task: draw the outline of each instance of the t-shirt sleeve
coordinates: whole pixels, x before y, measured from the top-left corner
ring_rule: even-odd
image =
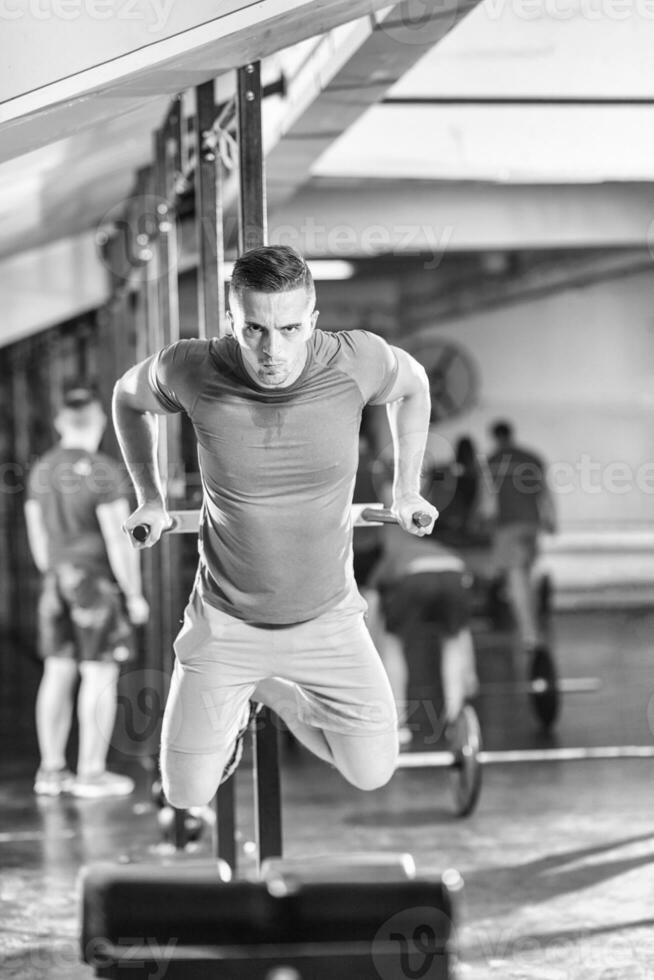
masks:
[[[398,368],[397,360],[393,351],[389,344],[379,336],[364,330],[343,332],[343,342],[348,349],[352,364],[351,370],[361,391],[366,404],[384,404],[397,378]]]
[[[151,390],[163,409],[168,413],[191,412],[200,392],[200,382],[202,375],[202,370],[208,356],[208,348],[205,342],[198,341],[182,340],[164,348],[151,358],[148,373],[148,379]]]

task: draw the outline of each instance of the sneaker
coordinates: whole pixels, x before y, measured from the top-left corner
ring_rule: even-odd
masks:
[[[248,718],[245,724],[237,734],[233,754],[225,767],[220,781],[220,785],[227,781],[234,773],[242,759],[244,739],[251,723],[265,706],[261,703],[250,701]]]
[[[135,787],[134,781],[126,776],[105,771],[96,775],[85,777],[78,776],[75,780],[71,790],[74,796],[82,798],[89,798],[124,797],[130,795]]]
[[[34,794],[55,797],[67,792],[71,792],[75,779],[74,774],[65,767],[57,770],[50,770],[40,767],[36,773],[34,785]]]

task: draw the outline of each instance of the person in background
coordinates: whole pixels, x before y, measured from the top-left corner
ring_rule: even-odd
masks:
[[[374,625],[374,639],[391,684],[400,721],[398,732],[400,745],[410,744],[413,734],[407,717],[409,672],[407,654],[407,641],[410,630],[418,623],[432,625],[438,637],[440,661],[433,666],[440,676],[443,699],[443,722],[445,727],[455,721],[464,705],[477,694],[479,687],[472,634],[470,628],[470,605],[469,594],[471,579],[461,558],[453,551],[441,545],[433,538],[418,538],[399,533],[397,527],[389,526],[384,529],[382,557],[369,577],[367,598],[371,621]]]
[[[134,650],[132,624],[144,624],[150,611],[142,593],[139,559],[121,529],[130,512],[124,470],[112,459],[98,450],[108,420],[95,390],[88,384],[76,381],[65,388],[62,407],[53,421],[61,442],[36,461],[30,472],[25,510],[29,544],[33,558],[43,577],[38,609],[39,652],[43,660],[43,675],[36,699],[36,727],[41,760],[33,786],[36,795],[57,796],[66,791],[80,797],[96,798],[129,795],[135,786],[129,777],[106,771],[106,760],[116,712],[118,678],[121,663],[132,659]],[[75,687],[81,676],[78,698],[79,748],[76,777],[66,767],[66,750],[73,717]]]
[[[532,573],[538,553],[539,538],[542,532],[554,533],[556,526],[554,505],[546,480],[545,464],[542,458],[531,450],[516,444],[512,423],[499,419],[490,425],[490,433],[495,447],[488,459],[488,477],[494,498],[493,565],[495,574],[506,577],[509,603],[516,623],[522,648],[528,657],[533,657],[541,646],[532,585]]]
[[[453,497],[447,509],[448,524],[464,535],[469,532],[477,512],[477,508],[479,503],[481,475],[477,452],[473,440],[467,436],[463,436],[458,439],[455,449],[455,457],[452,467],[456,482]]]

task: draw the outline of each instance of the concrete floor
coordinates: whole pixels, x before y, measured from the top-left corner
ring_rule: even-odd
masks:
[[[452,814],[445,771],[400,771],[385,789],[366,795],[347,786],[337,774],[300,751],[285,753],[283,774],[285,848],[288,855],[378,850],[412,852],[420,872],[438,874],[454,866],[466,882],[458,914],[459,977],[468,980],[519,978],[535,980],[638,980],[654,973],[654,760],[593,761],[487,767],[479,807],[469,819],[459,821]],[[132,761],[126,765],[138,778],[137,794],[125,801],[35,800],[30,790],[35,760],[18,748],[3,752],[0,768],[0,973],[8,980],[89,980],[92,970],[78,962],[76,881],[79,868],[87,862],[121,857],[139,861],[211,861],[208,834],[192,854],[166,856],[159,844],[154,809],[149,799],[149,773]],[[599,675],[605,684],[597,695],[569,697],[554,736],[544,736],[534,724],[523,696],[484,699],[480,705],[487,746],[653,744],[651,699],[654,691],[654,660],[651,655],[654,615],[605,611],[591,615],[563,614],[555,622],[560,672],[575,676]],[[247,757],[238,784],[241,872],[253,872],[250,780]],[[506,646],[487,636],[479,645],[480,671],[485,678],[506,670]]]

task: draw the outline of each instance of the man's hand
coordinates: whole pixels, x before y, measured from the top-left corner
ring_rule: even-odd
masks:
[[[123,530],[128,534],[133,547],[137,549],[149,548],[156,544],[165,530],[172,525],[172,521],[164,505],[158,502],[152,502],[141,505],[130,515],[123,525]],[[134,529],[140,525],[144,525],[149,529],[147,536],[144,541],[137,541],[133,533]]]
[[[142,594],[126,596],[126,605],[129,619],[133,626],[138,626],[145,624],[149,617],[150,612],[148,603]]]
[[[417,536],[424,536],[431,533],[438,515],[437,509],[417,492],[413,494],[406,494],[401,497],[394,498],[391,507],[391,511],[398,520],[399,525],[406,531]],[[427,515],[430,519],[429,523],[424,526],[417,526],[412,519],[416,513]]]

